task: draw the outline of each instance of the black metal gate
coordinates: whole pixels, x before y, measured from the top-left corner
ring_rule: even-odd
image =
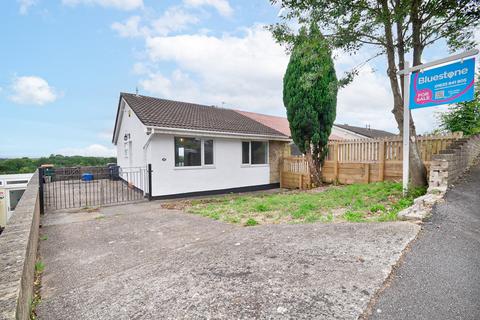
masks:
[[[145,167],[136,167],[124,168],[116,166],[88,167],[39,168],[39,172],[41,184],[41,194],[45,210],[49,211],[62,209],[95,207],[112,204],[139,201],[146,198],[150,199],[151,181],[151,166]]]

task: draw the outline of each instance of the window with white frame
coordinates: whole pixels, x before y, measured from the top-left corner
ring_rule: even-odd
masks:
[[[174,137],[175,159],[175,167],[191,167],[210,166],[214,165],[214,144],[212,139],[206,139],[186,137]]]
[[[268,162],[268,142],[264,141],[242,141],[242,164],[252,164],[250,165],[267,164]]]

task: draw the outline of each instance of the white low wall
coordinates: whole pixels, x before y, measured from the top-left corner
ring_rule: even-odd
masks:
[[[152,164],[152,182],[153,196],[159,196],[183,193],[206,191],[270,184],[270,169],[268,164],[264,165],[246,166],[241,164],[242,156],[241,140],[237,139],[214,139],[214,166],[211,168],[203,168],[175,167],[174,152],[174,135],[155,135],[149,145],[147,156],[147,162]]]

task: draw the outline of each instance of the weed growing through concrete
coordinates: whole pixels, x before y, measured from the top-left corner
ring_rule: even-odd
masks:
[[[290,222],[294,223],[331,222],[350,221],[348,222],[396,221],[398,212],[413,204],[413,199],[425,193],[425,189],[418,189],[412,188],[410,192],[405,198],[402,194],[402,185],[394,182],[379,182],[368,184],[356,184],[344,186],[333,186],[322,192],[288,192],[276,194],[248,195],[231,195],[207,199],[196,200],[181,204],[188,212],[236,224],[249,225],[251,218],[258,224]]]
[[[30,304],[30,320],[37,320],[38,318],[36,313],[36,309],[37,307],[41,302],[41,297],[40,293],[41,285],[41,277],[43,272],[45,268],[44,263],[39,259],[41,258],[37,257],[37,261],[35,264],[34,284],[33,293],[33,297]]]
[[[44,271],[45,267],[44,263],[41,261],[37,261],[35,264],[35,271],[41,273]]]
[[[40,240],[44,241],[47,240],[48,240],[48,235],[45,234],[40,236]]]

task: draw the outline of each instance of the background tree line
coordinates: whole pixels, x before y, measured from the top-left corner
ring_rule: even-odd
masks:
[[[30,158],[26,157],[18,158],[0,159],[0,174],[28,173],[32,173],[39,167],[44,164],[52,164],[57,167],[91,166],[102,166],[111,163],[116,163],[116,157],[95,157],[73,156],[53,155],[53,154],[48,157],[34,158]]]

